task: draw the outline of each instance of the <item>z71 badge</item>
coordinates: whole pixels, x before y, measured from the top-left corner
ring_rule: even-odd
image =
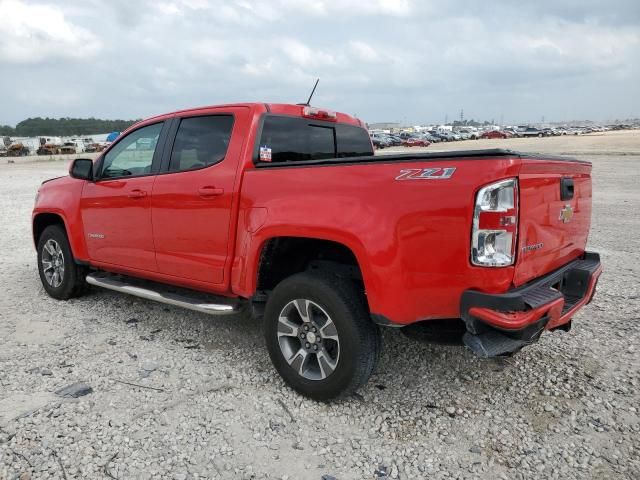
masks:
[[[395,178],[395,180],[442,180],[451,178],[457,168],[453,167],[447,167],[443,168],[437,167],[439,168],[411,169],[404,169],[400,171],[400,175]]]

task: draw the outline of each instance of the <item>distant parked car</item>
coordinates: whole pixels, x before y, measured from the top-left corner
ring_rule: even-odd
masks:
[[[544,131],[533,127],[529,127],[525,129],[518,131],[518,135],[522,137],[541,137],[548,136],[548,134]]]
[[[462,139],[471,139],[476,140],[480,138],[480,136],[478,132],[473,130],[467,129],[462,129],[457,132],[464,138]]]
[[[65,142],[59,149],[61,154],[76,154],[77,152],[77,147],[75,143],[73,142]]]
[[[426,147],[430,145],[429,141],[423,138],[417,137],[411,137],[404,140],[403,145],[409,147],[419,146],[422,147]]]
[[[54,155],[59,153],[59,148],[56,144],[46,143],[42,145],[37,149],[37,155]]]
[[[85,152],[90,153],[100,152],[104,150],[106,147],[103,143],[89,143],[85,148]]]
[[[21,143],[15,143],[11,144],[7,150],[6,156],[11,157],[15,157],[26,156],[30,154],[30,149],[26,146]]]
[[[371,137],[371,140],[373,145],[375,149],[381,149],[385,148],[389,146],[387,142],[380,139],[381,138],[375,137]]]
[[[446,132],[439,132],[440,137],[444,140],[442,141],[446,141],[448,142],[457,140],[461,139],[459,137],[459,135],[457,139],[456,137],[453,133],[444,131]]]
[[[556,136],[560,135],[560,132],[557,130],[556,129],[547,127],[547,128],[542,129],[542,132],[547,136]]]
[[[442,141],[442,139],[438,136],[428,133],[424,134],[421,137],[427,140],[431,143],[438,143]]]
[[[500,138],[504,139],[509,138],[512,136],[510,133],[504,131],[494,130],[488,130],[490,131],[485,131],[481,136],[481,138],[486,139],[493,139]]]
[[[373,133],[370,133],[370,137],[372,141],[375,148],[386,148],[392,146],[392,143],[386,134],[375,132]]]
[[[400,137],[395,135],[390,134],[386,134],[385,137],[388,142],[391,146],[399,146],[403,145],[404,140]]]
[[[441,133],[435,130],[431,130],[426,133],[431,137],[438,139],[438,141],[446,141],[446,137]]]

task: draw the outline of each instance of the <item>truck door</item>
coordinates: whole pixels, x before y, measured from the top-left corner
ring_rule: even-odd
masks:
[[[161,172],[154,184],[151,202],[155,249],[159,272],[184,279],[221,285],[225,280],[224,275],[225,265],[230,254],[230,225],[234,186],[239,159],[244,142],[244,132],[239,128],[240,120],[248,118],[249,109],[244,106],[218,109],[209,109],[197,115],[192,112],[174,119],[163,158]]]
[[[136,270],[157,271],[153,241],[150,201],[155,174],[160,166],[162,148],[159,147],[167,133],[162,131],[166,122],[159,122],[143,126],[129,133],[118,141],[105,155],[97,167],[95,182],[87,182],[83,190],[80,207],[90,261],[121,266]]]

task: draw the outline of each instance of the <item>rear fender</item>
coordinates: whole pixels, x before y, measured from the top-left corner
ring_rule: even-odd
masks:
[[[351,238],[344,232],[332,232],[328,231],[318,232],[305,231],[275,226],[266,227],[254,233],[248,231],[243,223],[238,229],[239,235],[232,272],[231,285],[233,293],[247,298],[252,296],[256,293],[261,257],[268,242],[274,238],[287,237],[306,238],[310,240],[321,240],[334,242],[342,245],[351,251],[357,262],[367,291],[367,299],[375,297],[375,293],[370,292],[374,280],[364,247],[357,238]]]

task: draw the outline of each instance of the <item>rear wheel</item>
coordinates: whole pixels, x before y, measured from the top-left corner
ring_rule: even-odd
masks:
[[[53,298],[64,300],[79,296],[86,290],[85,269],[77,265],[71,251],[65,230],[60,225],[51,225],[44,230],[38,241],[38,268],[41,281],[46,292]]]
[[[363,294],[351,281],[328,273],[300,273],[286,279],[277,286],[270,296],[265,309],[265,332],[267,347],[273,364],[286,383],[305,396],[318,400],[326,400],[350,394],[367,382],[376,364],[381,345],[379,328],[371,321]]]

